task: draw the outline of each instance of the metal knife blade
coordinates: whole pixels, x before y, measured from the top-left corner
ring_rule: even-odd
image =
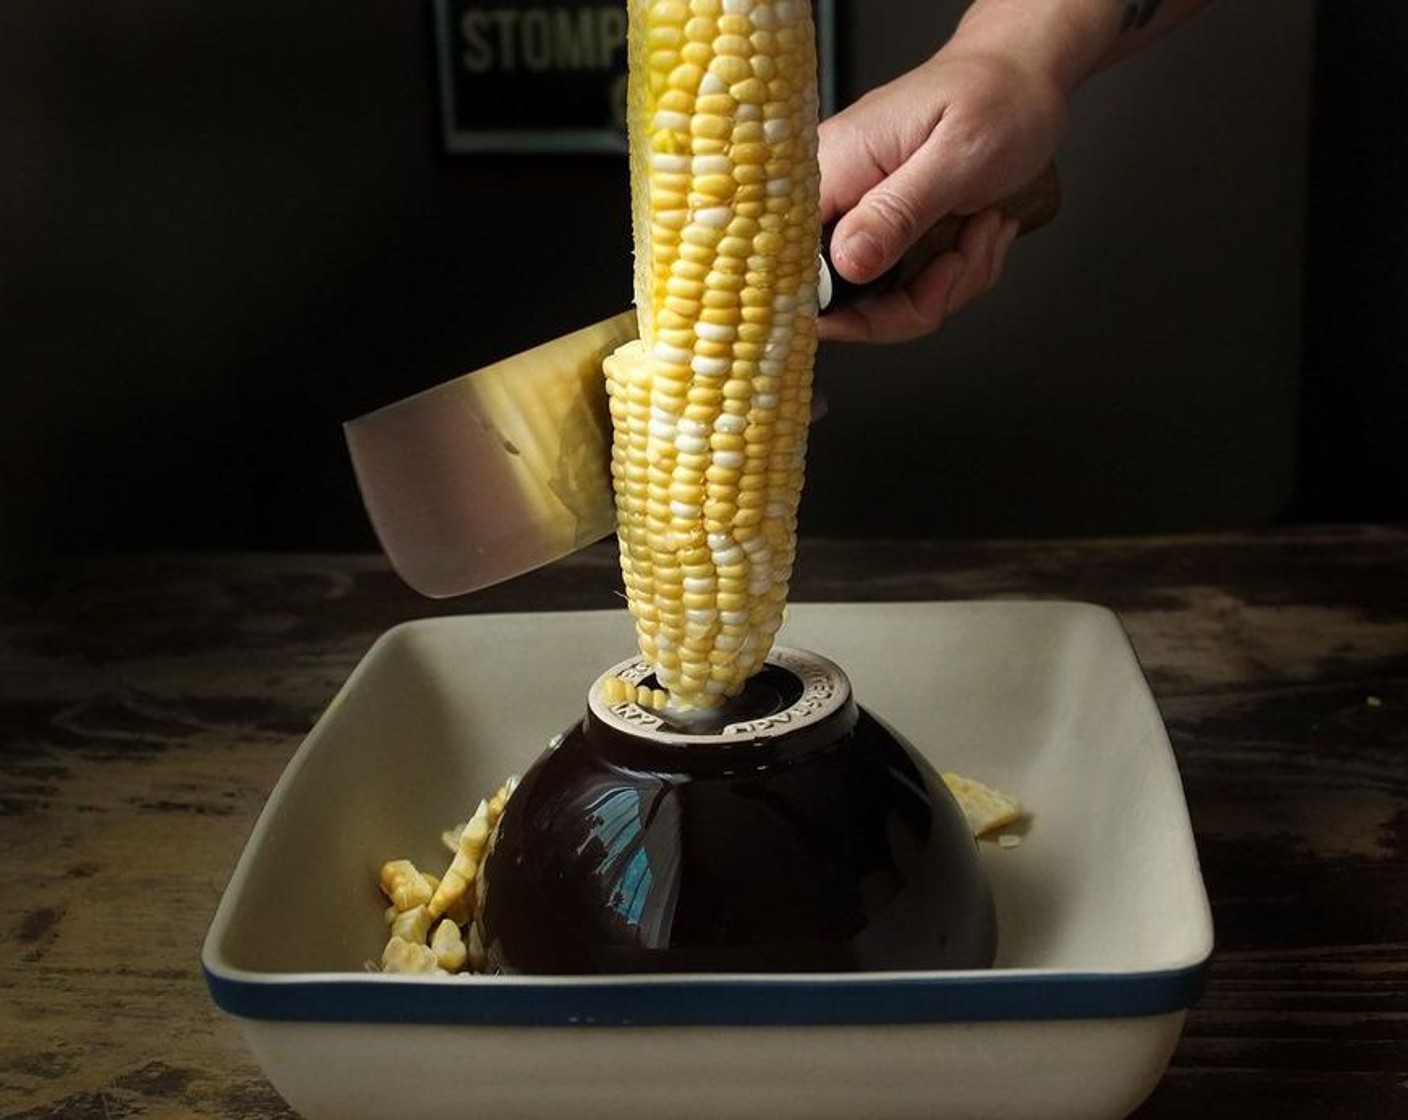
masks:
[[[637,334],[636,315],[630,310],[494,364],[450,380],[346,423],[344,431],[362,496],[378,540],[400,578],[427,597],[442,598],[485,587],[551,562],[611,533],[616,525],[609,467],[611,435],[601,359]]]

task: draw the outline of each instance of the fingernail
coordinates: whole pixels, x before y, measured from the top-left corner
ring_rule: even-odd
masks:
[[[841,254],[850,272],[861,278],[868,278],[879,269],[883,258],[880,246],[870,234],[864,231],[857,231],[846,238],[841,247]]]

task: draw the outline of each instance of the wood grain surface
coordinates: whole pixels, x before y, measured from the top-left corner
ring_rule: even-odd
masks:
[[[0,1118],[234,1117],[264,1120],[293,1115],[259,1074],[235,1026],[209,1002],[197,964],[201,938],[255,817],[301,737],[379,632],[412,616],[505,610],[618,608],[614,551],[601,545],[554,567],[459,601],[428,602],[404,588],[378,557],[240,556],[130,558],[76,564],[35,592],[0,603]],[[1184,779],[1218,932],[1213,974],[1166,1077],[1137,1117],[1408,1117],[1408,531],[1386,526],[1258,534],[1086,542],[902,543],[803,541],[792,597],[798,601],[1054,598],[1094,601],[1115,608],[1128,628],[1169,727]]]

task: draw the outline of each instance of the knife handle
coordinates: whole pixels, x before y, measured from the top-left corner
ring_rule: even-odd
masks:
[[[836,223],[827,224],[822,231],[821,244],[820,313],[850,305],[867,296],[883,294],[909,283],[937,256],[956,247],[965,216],[950,213],[942,218],[916,241],[895,266],[876,279],[864,284],[855,284],[845,279],[831,263],[831,241]],[[998,202],[997,207],[1006,217],[1019,219],[1019,234],[1025,234],[1043,226],[1054,218],[1060,207],[1060,184],[1055,164],[1049,164],[1043,172],[1025,186]]]

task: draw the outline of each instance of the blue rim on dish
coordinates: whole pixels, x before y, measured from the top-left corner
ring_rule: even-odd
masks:
[[[847,977],[599,979],[407,978],[354,977],[237,979],[202,965],[214,1003],[233,1015],[259,1020],[517,1026],[806,1026],[1137,1017],[1180,1011],[1195,1003],[1205,984],[1211,957],[1170,969],[1115,973],[985,974]]]

